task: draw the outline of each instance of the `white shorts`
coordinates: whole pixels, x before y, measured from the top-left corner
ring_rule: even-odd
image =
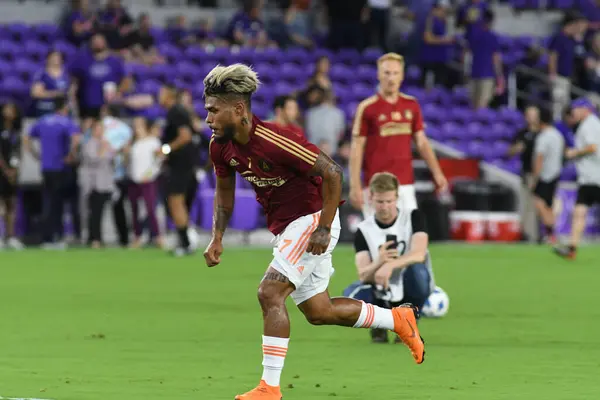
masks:
[[[416,193],[414,185],[410,184],[411,185],[400,185],[398,189],[398,208],[402,210],[406,210],[411,211],[417,209]],[[362,209],[363,217],[365,219],[370,216],[374,214],[374,210],[371,205],[369,201],[369,196],[370,194],[368,186],[363,192],[364,204]]]
[[[332,253],[339,239],[341,228],[338,209],[331,227],[331,238],[328,248],[325,253],[317,256],[306,252],[310,236],[318,226],[321,211],[301,217],[289,224],[283,232],[276,237],[276,242],[273,252],[274,257],[270,266],[288,278],[297,289],[290,294],[297,305],[327,290],[330,278],[334,272],[332,261]]]

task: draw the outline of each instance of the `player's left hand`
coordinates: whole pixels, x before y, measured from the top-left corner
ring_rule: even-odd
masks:
[[[439,192],[444,192],[446,191],[448,187],[448,183],[446,177],[441,173],[433,175],[434,182]]]
[[[379,285],[383,286],[383,288],[387,290],[389,287],[389,282],[391,277],[394,270],[390,264],[386,263],[377,270],[375,274],[375,283]]]
[[[320,255],[326,252],[330,242],[331,237],[330,230],[326,227],[322,226],[318,226],[316,230],[311,235],[308,243],[307,252],[316,255]]]

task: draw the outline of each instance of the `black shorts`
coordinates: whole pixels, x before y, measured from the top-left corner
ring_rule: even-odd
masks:
[[[11,198],[17,195],[17,185],[13,183],[9,182],[8,178],[1,172],[0,173],[0,197],[3,198]]]
[[[541,199],[545,202],[548,207],[552,207],[555,193],[558,182],[558,178],[557,180],[546,182],[540,180],[535,187],[533,192],[535,196]]]
[[[600,186],[594,185],[581,185],[578,189],[576,204],[591,206],[595,204],[600,204]]]
[[[100,118],[101,112],[101,107],[87,107],[83,105],[79,104],[79,111],[80,117],[81,119],[85,119],[89,118],[96,119]]]
[[[167,196],[176,195],[183,195],[187,198],[191,190],[197,185],[195,173],[195,168],[174,168],[176,169],[170,168],[165,174],[165,191]]]

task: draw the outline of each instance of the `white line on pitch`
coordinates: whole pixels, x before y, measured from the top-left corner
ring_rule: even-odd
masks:
[[[6,397],[0,396],[0,400],[50,400],[52,399],[48,399],[32,398],[20,398]]]

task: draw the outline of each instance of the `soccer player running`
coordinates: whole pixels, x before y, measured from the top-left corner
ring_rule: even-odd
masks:
[[[291,296],[308,321],[315,325],[335,325],[359,328],[383,328],[396,332],[410,349],[416,362],[421,364],[424,359],[424,345],[416,325],[417,308],[409,304],[391,309],[385,309],[347,298],[330,298],[327,289],[330,277],[333,273],[332,254],[340,234],[339,207],[342,187],[342,168],[303,137],[260,120],[251,113],[250,100],[259,85],[258,77],[250,67],[240,64],[217,66],[204,79],[205,106],[208,113],[206,120],[213,133],[210,145],[210,153],[217,177],[212,238],[204,254],[207,265],[212,268],[220,263],[223,250],[222,239],[233,211],[235,194],[235,171],[254,185],[258,202],[262,205],[267,216],[267,226],[277,239],[273,253],[274,257],[259,286],[258,295],[264,318],[263,351],[263,374],[259,386],[246,394],[236,396],[237,400],[281,400],[280,380],[290,336],[290,323],[285,305],[286,297]]]
[[[375,173],[388,171],[396,175],[400,183],[398,202],[399,208],[409,210],[417,208],[412,161],[412,140],[414,140],[417,150],[428,166],[435,184],[441,192],[447,188],[447,181],[442,172],[435,154],[425,134],[422,113],[418,102],[414,97],[403,94],[399,90],[404,77],[404,60],[401,55],[389,52],[378,59],[379,92],[361,102],[358,106],[352,131],[352,147],[350,159],[350,199],[353,206],[362,210],[364,218],[375,213],[368,201],[369,194],[368,183]],[[361,181],[361,171],[363,173],[364,191]]]
[[[580,98],[573,101],[571,106],[573,121],[578,125],[575,135],[575,147],[566,150],[566,157],[575,161],[577,172],[578,193],[572,219],[571,239],[569,245],[554,248],[555,253],[565,258],[575,259],[577,248],[585,227],[586,215],[589,207],[600,203],[600,120],[595,113],[595,108],[591,101],[585,98]]]

